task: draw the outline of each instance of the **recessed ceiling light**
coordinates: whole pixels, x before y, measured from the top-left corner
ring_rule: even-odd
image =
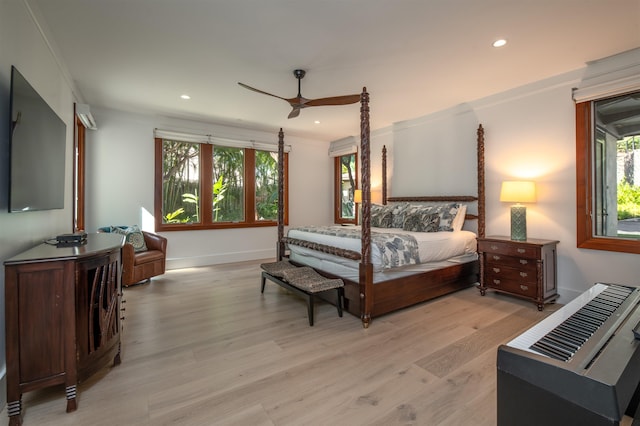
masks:
[[[497,47],[496,48],[505,46],[507,44],[507,40],[505,39],[499,39],[495,41],[494,41],[492,45],[493,47]]]
[[[314,123],[315,124],[320,124],[320,121],[319,120],[315,120]]]
[[[184,94],[179,97],[183,98],[181,99],[188,100],[192,98],[189,96],[190,95]]]

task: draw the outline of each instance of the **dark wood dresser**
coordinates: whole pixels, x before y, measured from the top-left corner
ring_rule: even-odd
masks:
[[[539,310],[543,310],[544,304],[554,301],[557,297],[557,257],[556,246],[559,242],[554,240],[530,239],[523,241],[514,241],[505,236],[494,236],[478,239],[478,250],[480,258],[480,294],[485,296],[487,288],[529,299],[536,303]]]
[[[7,409],[11,425],[19,425],[22,421],[22,393],[63,383],[66,389],[67,413],[76,409],[76,385],[112,361],[116,364],[120,363],[121,250],[125,238],[117,234],[88,234],[86,244],[69,247],[58,247],[44,243],[5,261],[6,364],[7,372]]]

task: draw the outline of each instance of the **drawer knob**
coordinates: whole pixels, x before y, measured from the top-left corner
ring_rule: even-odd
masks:
[[[500,260],[501,257],[497,255],[493,255],[493,259],[496,260]]]
[[[524,259],[520,259],[519,262],[523,265],[529,264],[528,263],[528,261]]]
[[[493,250],[497,250],[498,248],[498,246],[496,245],[491,245],[491,249]]]
[[[520,287],[523,291],[527,291],[529,287],[525,285],[520,285]]]
[[[493,282],[494,284],[498,285],[500,284],[500,280],[498,279],[494,279]]]
[[[495,273],[499,273],[501,270],[502,269],[498,268],[494,267],[493,270]]]
[[[517,251],[519,253],[525,253],[526,251],[526,250],[522,248],[518,248]]]
[[[524,278],[528,276],[528,273],[524,272],[520,272],[520,276]]]

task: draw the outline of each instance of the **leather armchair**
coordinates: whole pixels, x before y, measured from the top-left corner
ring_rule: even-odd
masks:
[[[135,252],[132,244],[125,243],[122,249],[122,265],[123,269],[122,280],[122,285],[126,287],[146,280],[148,281],[152,277],[164,274],[166,257],[167,239],[159,235],[144,231],[142,231],[147,249],[147,251]]]

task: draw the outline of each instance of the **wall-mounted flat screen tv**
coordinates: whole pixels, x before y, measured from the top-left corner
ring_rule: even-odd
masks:
[[[10,139],[10,169],[9,212],[15,212],[60,209],[64,208],[66,125],[15,67],[12,67],[10,97],[11,106]]]

